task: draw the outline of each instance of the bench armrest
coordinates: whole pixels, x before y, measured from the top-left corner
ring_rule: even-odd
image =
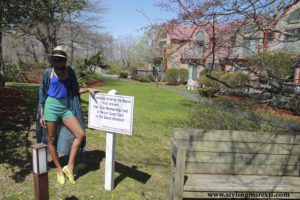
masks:
[[[184,176],[186,160],[186,154],[187,150],[185,147],[181,146],[179,146],[177,142],[172,138],[171,139],[171,144],[172,164],[172,187],[171,191],[172,195],[172,199],[182,199],[183,190],[184,180]]]
[[[175,138],[171,138],[171,153],[173,157],[174,155],[175,159],[177,156],[177,152],[178,154],[179,147],[178,143],[173,139]]]

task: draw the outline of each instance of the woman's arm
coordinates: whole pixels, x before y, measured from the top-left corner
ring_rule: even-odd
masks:
[[[85,93],[89,92],[93,94],[97,92],[100,92],[100,90],[92,88],[80,88],[79,90],[79,94]]]
[[[50,70],[53,71],[50,69],[46,69],[43,74],[43,77],[40,85],[39,92],[39,105],[40,109],[39,118],[37,123],[40,123],[41,127],[46,128],[46,122],[44,118],[44,104],[47,97],[47,93],[46,90],[50,76]]]
[[[74,91],[76,91],[77,90],[79,94],[81,94],[89,92],[93,94],[97,92],[101,92],[97,89],[91,88],[79,88],[79,86],[76,74],[73,68],[70,67],[69,70],[70,68],[70,74],[72,78],[72,82]]]
[[[47,126],[44,116],[44,108],[41,104],[40,113],[40,119],[39,120],[40,124],[43,128],[47,128]]]

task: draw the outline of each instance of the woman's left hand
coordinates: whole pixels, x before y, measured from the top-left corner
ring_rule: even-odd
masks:
[[[99,89],[89,88],[88,90],[90,94],[95,95],[95,94],[100,92],[100,90]]]

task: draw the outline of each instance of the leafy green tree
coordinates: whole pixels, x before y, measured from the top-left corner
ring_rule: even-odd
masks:
[[[46,54],[49,54],[54,47],[57,46],[58,40],[58,36],[59,30],[65,22],[69,21],[70,17],[75,18],[84,7],[87,3],[87,0],[33,0],[29,2],[31,9],[28,9],[30,18],[31,20],[26,23],[19,26],[20,29],[26,34],[32,35],[43,44],[44,49]]]
[[[3,58],[3,47],[2,40],[5,33],[16,30],[15,29],[17,24],[26,21],[28,21],[28,14],[26,11],[26,9],[28,1],[24,0],[0,0],[0,86],[4,86],[5,84],[4,68],[5,66]]]
[[[94,55],[89,58],[90,59],[85,59],[84,61],[84,65],[89,71],[94,72],[95,72],[96,68],[99,67],[105,69],[108,67],[104,62],[104,56],[102,51],[97,52],[95,55]]]

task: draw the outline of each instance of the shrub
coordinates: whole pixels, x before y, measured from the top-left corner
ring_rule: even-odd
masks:
[[[167,70],[165,77],[168,82],[173,83],[178,83],[179,77],[179,70],[176,68],[171,68]]]
[[[202,72],[200,75],[200,76],[198,80],[200,85],[203,85],[203,87],[210,87],[215,88],[217,88],[215,89],[220,88],[220,83],[218,83],[218,82],[207,77],[205,73]],[[215,77],[215,78],[219,79],[222,73],[221,71],[212,71],[211,76]]]
[[[98,79],[99,79],[99,77],[92,68],[91,65],[96,64],[94,65],[99,64],[98,66],[102,63],[103,65],[101,55],[99,52],[97,54],[88,59],[82,59],[77,61],[76,65],[76,69],[77,79],[80,86],[81,87],[85,87],[92,82]],[[104,66],[102,65],[101,65],[102,67]]]
[[[179,71],[179,75],[180,83],[185,84],[187,83],[188,79],[188,70],[184,68],[180,68]]]
[[[258,114],[253,112],[251,115],[251,119],[249,118],[237,116],[235,112],[239,112],[238,110],[234,110],[230,112],[227,112],[219,108],[215,108],[209,105],[199,103],[197,107],[194,110],[190,118],[188,126],[192,128],[203,129],[207,129],[230,130],[234,130],[257,131],[272,131],[276,128],[269,127],[271,126],[266,126],[261,123],[261,116]]]
[[[249,79],[247,75],[240,73],[233,72],[230,72],[226,73],[220,76],[220,80],[226,82],[229,86],[233,87],[244,86],[247,82],[248,84]]]
[[[22,70],[20,69],[19,65],[14,64],[9,62],[5,62],[5,66],[4,71],[6,81],[21,82],[23,82],[24,81],[22,77],[18,76],[17,75],[21,73]]]
[[[269,76],[269,78],[274,77],[278,79],[286,79],[291,76],[293,76],[294,71],[291,66],[292,66],[292,62],[288,53],[282,52],[278,52],[274,53],[264,52],[250,58],[247,64],[249,66],[255,66],[256,69],[261,73]]]
[[[136,74],[132,75],[131,79],[136,80],[142,82],[150,82],[153,80],[151,79],[155,79],[153,77],[151,78],[150,76],[146,76],[139,74]]]
[[[95,54],[88,58],[86,58],[79,60],[78,64],[77,64],[79,68],[87,69],[88,71],[95,72],[96,68],[99,67],[103,69],[107,69],[109,67],[108,65],[104,63],[104,53],[100,50]]]
[[[151,75],[147,77],[152,81],[150,82],[153,82],[155,81],[155,77]]]
[[[45,62],[40,62],[24,61],[19,61],[18,64],[17,64],[22,71],[23,72],[25,73],[36,70],[37,69],[45,69],[50,66],[50,64]]]
[[[19,61],[16,65],[10,62],[6,61],[5,64],[4,72],[6,81],[19,82],[38,83],[39,83],[42,75],[41,74],[43,70],[44,69],[48,67],[49,65],[48,63],[40,62]]]
[[[98,75],[95,73],[83,68],[76,67],[75,71],[76,73],[78,82],[80,87],[85,87],[90,83],[98,79],[99,79],[99,75]]]
[[[214,96],[214,95],[220,91],[220,83],[207,77],[205,71],[203,70],[200,74],[200,76],[198,80],[199,81],[199,85],[203,87],[202,89],[199,89],[199,94],[203,96],[210,97]],[[211,76],[215,77],[215,78],[219,79],[222,73],[223,72],[219,71],[215,70],[217,71],[212,71]]]
[[[213,97],[221,90],[218,88],[207,87],[205,88],[200,88],[198,91],[201,96],[208,97]]]
[[[199,81],[199,85],[204,87],[198,90],[200,95],[203,96],[207,97],[211,97],[218,93],[219,92],[221,87],[220,88],[220,83],[207,77],[206,74],[207,73],[203,70],[200,74],[200,76],[198,80]],[[215,78],[219,79],[222,74],[222,72],[217,70],[211,72],[211,76],[215,77]]]
[[[119,78],[127,78],[128,76],[128,72],[124,71],[119,74]]]
[[[108,72],[106,73],[114,75],[118,75],[124,71],[121,69],[122,68],[117,65],[112,65],[108,70]]]
[[[78,83],[80,87],[86,87],[88,83],[86,82],[88,82],[87,79],[87,72],[81,71],[78,70],[77,73],[77,77]]]

